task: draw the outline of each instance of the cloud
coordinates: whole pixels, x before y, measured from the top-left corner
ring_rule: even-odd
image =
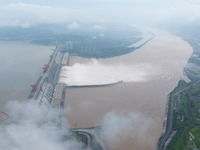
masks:
[[[186,1],[180,2],[176,0],[174,1],[166,1],[166,2],[155,0],[145,0],[141,1],[135,0],[133,1],[127,0],[124,1],[120,0],[115,1],[111,0],[103,2],[101,1],[97,1],[96,0],[97,4],[92,1],[84,1],[84,5],[79,5],[83,2],[71,2],[70,5],[63,6],[61,1],[58,8],[50,2],[51,5],[41,5],[32,0],[32,2],[36,4],[29,4],[24,2],[9,4],[0,6],[1,11],[0,18],[0,26],[18,26],[27,27],[39,24],[46,23],[50,24],[59,23],[64,23],[68,24],[72,22],[79,22],[79,24],[95,24],[93,27],[94,29],[99,30],[103,29],[103,26],[98,24],[112,23],[116,23],[115,24],[124,22],[126,24],[147,24],[166,22],[170,22],[176,20],[181,20],[186,23],[189,22],[196,22],[200,20],[200,4],[195,1]],[[87,4],[92,4],[91,7]],[[63,2],[64,3],[68,2]]]
[[[128,149],[136,149],[136,147],[134,147],[134,144],[141,145],[140,149],[141,148],[142,148],[143,143],[151,149],[155,143],[156,140],[152,137],[150,131],[153,127],[153,120],[139,113],[133,112],[128,113],[128,114],[112,112],[110,112],[104,117],[103,122],[103,124],[101,132],[101,136],[107,141],[110,147],[110,149],[120,149],[121,145],[124,145],[121,147]],[[128,144],[128,140],[130,142],[131,140],[131,144],[129,143],[131,145],[125,145]]]
[[[98,35],[101,37],[103,37],[106,36],[102,33]]]
[[[57,117],[57,110],[49,109],[48,111],[44,111],[35,101],[21,102],[13,101],[15,102],[9,103],[8,102],[7,109],[10,119],[4,125],[0,125],[0,149],[5,150],[42,150],[46,149],[51,150],[79,150],[84,149],[82,144],[78,142],[73,140],[63,141],[62,138],[63,136],[70,135],[69,131],[65,129],[61,129],[56,127],[54,121]]]
[[[72,25],[69,26],[76,26],[75,28],[77,28],[77,26],[76,21],[78,21],[82,23],[92,23],[93,21],[98,22],[99,19],[89,11],[88,10],[80,9],[61,8],[57,8],[52,6],[42,5],[33,4],[21,3],[15,3],[17,4],[12,4],[0,6],[1,11],[0,18],[0,27],[5,26],[16,26],[27,27],[39,24],[52,24],[63,23],[68,24],[72,22]]]
[[[96,39],[97,37],[96,36],[92,36],[92,39]]]
[[[196,21],[200,19],[200,4],[198,3],[183,3],[185,4],[174,7],[170,7],[167,11],[169,12],[169,18],[175,18],[186,19],[186,21],[191,22]]]
[[[70,24],[69,23],[68,28],[71,30],[76,30],[81,28],[81,25],[75,22],[74,22]]]
[[[0,6],[0,8],[2,12],[0,15],[0,26],[19,26],[26,27],[37,24],[44,23],[59,23],[63,22],[63,18],[66,21],[68,17],[68,13],[67,15],[68,10],[58,9],[52,7],[30,4],[20,3],[16,3],[18,4],[10,4],[6,6]]]
[[[95,25],[93,28],[96,30],[100,30],[104,29],[103,26],[99,25]]]

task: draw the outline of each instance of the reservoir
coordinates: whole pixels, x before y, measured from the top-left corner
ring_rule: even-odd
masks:
[[[129,150],[154,150],[158,139],[162,132],[163,122],[168,94],[175,88],[180,78],[184,78],[182,71],[192,53],[192,49],[190,45],[184,41],[179,37],[163,31],[153,31],[155,37],[142,47],[131,53],[118,57],[103,59],[89,59],[76,56],[70,56],[70,66],[68,70],[69,75],[68,80],[74,80],[74,82],[84,82],[85,81],[93,83],[98,80],[108,82],[108,80],[114,81],[123,80],[123,83],[111,86],[104,87],[70,88],[66,89],[65,107],[68,111],[64,115],[68,123],[71,128],[84,128],[103,125],[101,135],[107,142],[111,150],[120,150],[124,149]]]
[[[31,89],[30,85],[35,83],[42,72],[42,65],[48,63],[49,59],[49,55],[53,52],[50,48],[45,46],[33,45],[28,42],[16,42],[0,41],[0,65],[1,63],[0,72],[0,81],[1,85],[0,90],[0,109],[1,111],[5,111],[5,107],[6,103],[11,101],[14,100],[26,100],[31,90]]]

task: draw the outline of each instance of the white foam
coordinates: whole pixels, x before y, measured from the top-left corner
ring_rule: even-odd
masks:
[[[156,68],[148,64],[142,63],[144,64],[132,64],[128,65],[120,64],[106,64],[98,62],[96,59],[92,59],[89,63],[81,64],[82,63],[77,63],[72,66],[66,66],[62,67],[60,78],[59,82],[69,85],[90,85],[105,84],[109,84],[115,82],[117,82],[123,80],[123,82],[144,82],[150,80],[151,78],[152,77],[156,75]]]

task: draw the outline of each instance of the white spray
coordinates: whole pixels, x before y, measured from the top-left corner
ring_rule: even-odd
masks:
[[[66,66],[62,67],[62,69],[60,77],[60,82],[65,84],[72,85],[92,85],[103,84],[107,84],[120,81],[123,80],[123,82],[144,82],[151,79],[152,77],[156,75],[155,72],[158,72],[158,68],[154,68],[149,64],[144,64],[146,63],[141,64],[137,64],[125,65],[120,63],[116,64],[106,64],[98,62],[96,59],[92,59],[91,62],[84,64],[77,63],[70,67],[71,66]]]

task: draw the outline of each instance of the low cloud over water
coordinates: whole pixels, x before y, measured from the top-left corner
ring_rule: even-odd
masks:
[[[7,109],[9,116],[9,120],[5,123],[0,125],[0,149],[3,150],[86,150],[83,148],[83,144],[74,140],[63,141],[62,138],[65,135],[70,135],[67,129],[62,129],[58,128],[53,122],[57,117],[56,110],[51,109],[45,112],[35,101],[25,102],[19,102],[15,101],[7,104]]]
[[[153,147],[154,143],[155,143],[156,139],[154,139],[150,133],[151,132],[149,131],[156,127],[154,127],[154,123],[152,119],[153,118],[149,118],[142,114],[141,113],[131,112],[127,114],[120,113],[114,112],[110,112],[105,115],[105,116],[103,120],[103,127],[101,132],[101,136],[109,143],[110,147],[111,145],[110,149],[123,149],[122,144],[128,143],[134,145],[141,145],[140,149],[142,149],[145,147]],[[132,145],[131,147],[126,149],[132,149],[133,147]],[[143,143],[145,143],[145,145],[143,148]]]

